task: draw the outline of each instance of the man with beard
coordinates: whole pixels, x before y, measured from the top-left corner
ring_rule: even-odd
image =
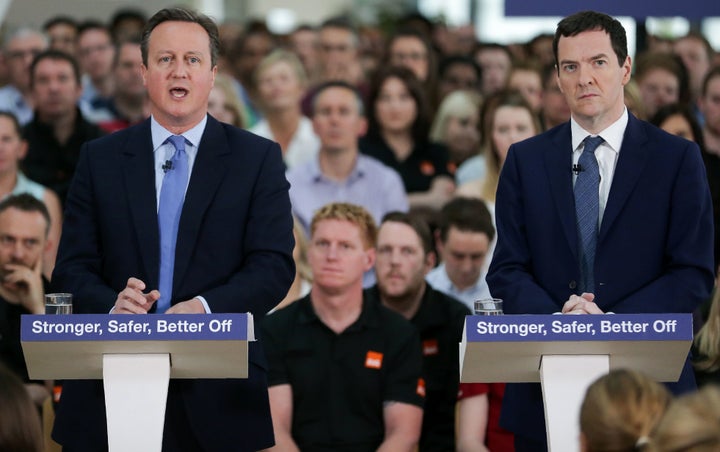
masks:
[[[378,232],[375,271],[378,284],[369,290],[371,297],[379,300],[386,306],[407,318],[418,330],[422,342],[423,362],[423,375],[425,380],[426,398],[419,451],[455,450],[455,404],[458,390],[459,374],[458,347],[461,337],[464,319],[470,312],[461,302],[434,289],[424,280],[425,276],[434,266],[436,258],[433,249],[430,228],[421,219],[405,213],[391,212],[384,217]]]

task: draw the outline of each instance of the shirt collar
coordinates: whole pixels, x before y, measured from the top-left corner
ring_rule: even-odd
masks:
[[[151,118],[151,133],[153,145],[153,150],[155,151],[166,142],[167,139],[174,134],[169,131],[157,122],[153,115]],[[197,148],[198,146],[207,123],[207,115],[204,115],[201,121],[195,126],[181,134],[192,146]]]
[[[354,166],[348,177],[343,183],[350,182],[362,177],[367,170],[367,162],[363,155],[358,152]],[[320,156],[318,153],[318,156],[310,161],[308,174],[314,182],[326,181],[330,181],[322,172],[320,165]]]
[[[617,120],[605,129],[598,133],[597,135],[602,137],[607,145],[618,154],[622,144],[624,134],[629,118],[627,108],[624,108],[623,113]],[[593,135],[578,124],[575,119],[571,117],[571,127],[572,149],[577,151],[587,136]]]

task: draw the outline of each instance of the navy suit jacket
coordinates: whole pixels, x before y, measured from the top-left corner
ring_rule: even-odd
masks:
[[[714,280],[712,205],[704,167],[698,146],[694,143],[668,134],[630,115],[599,232],[594,270],[596,283],[595,302],[604,312],[627,313],[690,313],[709,296]],[[496,213],[498,240],[487,279],[492,295],[503,300],[506,314],[548,314],[561,311],[563,304],[575,293],[580,276],[572,175],[572,152],[570,122],[512,146],[502,171],[497,192]],[[538,384],[508,385],[503,406],[502,422],[507,428],[528,438],[542,440],[545,436],[542,397]],[[678,392],[692,389],[695,383],[688,363],[673,389]]]
[[[209,116],[192,171],[179,225],[174,271],[172,304],[203,295],[212,312],[249,312],[259,319],[284,297],[295,275],[291,210],[281,154],[278,144],[217,121]],[[55,290],[73,293],[75,313],[108,313],[130,277],[141,278],[150,290],[158,287],[160,254],[153,153],[150,125],[148,121],[85,144],[66,203],[65,221],[52,283]],[[171,382],[170,397],[181,397],[196,437],[207,450],[256,450],[273,444],[265,375],[266,365],[260,342],[250,345],[250,377],[246,380],[182,380]],[[107,445],[102,386],[100,382],[65,382],[53,436],[62,444],[76,450],[103,450]]]

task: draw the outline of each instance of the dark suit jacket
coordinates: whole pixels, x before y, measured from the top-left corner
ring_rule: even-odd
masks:
[[[294,277],[292,221],[288,190],[280,149],[276,144],[208,117],[190,179],[179,226],[173,284],[173,304],[199,295],[205,297],[212,312],[249,312],[259,319],[284,297]],[[145,281],[149,290],[157,287],[160,260],[154,165],[150,124],[148,120],[138,125],[85,144],[67,200],[63,232],[52,282],[55,290],[73,293],[75,313],[108,313],[131,275]],[[246,380],[184,380],[171,383],[170,397],[181,397],[195,434],[207,451],[256,450],[273,444],[265,375],[266,363],[259,343],[252,343],[250,349],[250,377]],[[78,450],[101,450],[107,446],[102,388],[100,382],[66,382],[54,431],[60,443]]]
[[[668,134],[630,115],[599,233],[595,262],[596,302],[604,312],[627,313],[690,313],[708,296],[713,285],[713,229],[712,206],[704,167],[697,144]],[[503,299],[506,314],[547,314],[560,311],[564,303],[576,290],[577,282],[580,278],[572,178],[572,152],[570,124],[567,123],[511,147],[500,177],[496,207],[498,241],[487,279],[492,295]],[[505,394],[502,424],[522,436],[537,439],[544,438],[542,398],[538,385],[509,385]],[[691,369],[687,365],[674,390],[683,391],[695,387]]]

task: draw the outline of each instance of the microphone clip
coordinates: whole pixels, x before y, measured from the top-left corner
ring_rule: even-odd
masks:
[[[166,160],[162,166],[163,167],[161,167],[164,173],[167,173],[167,171],[171,170],[173,166],[172,161],[170,160]]]
[[[583,171],[583,169],[581,165],[579,164],[573,164],[572,169],[572,171],[576,176],[580,174],[579,173]]]

